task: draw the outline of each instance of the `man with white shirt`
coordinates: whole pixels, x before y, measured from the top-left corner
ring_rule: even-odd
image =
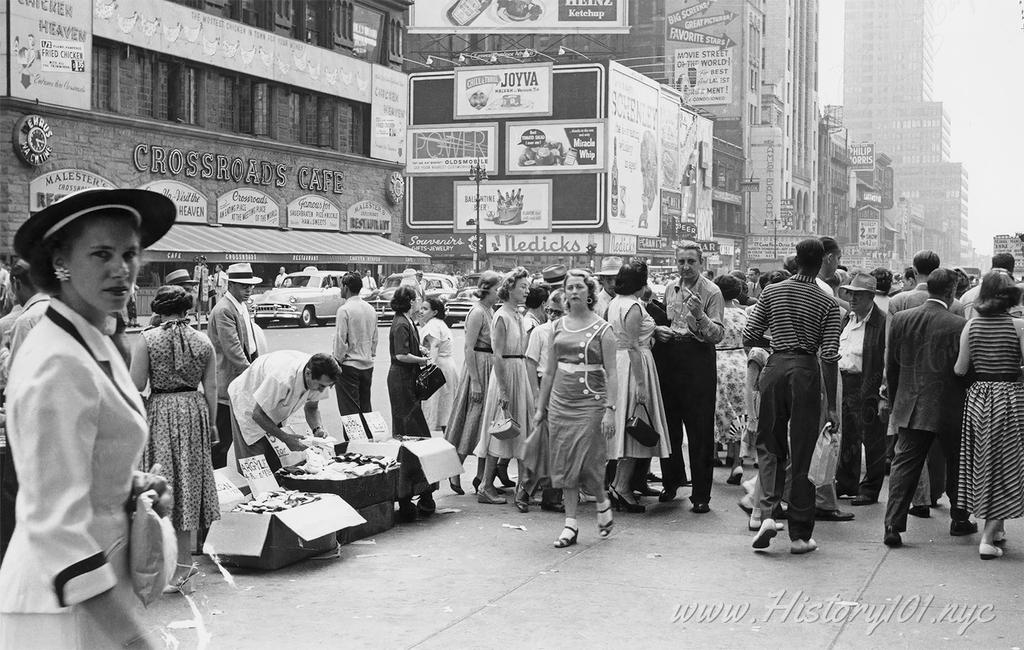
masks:
[[[343,372],[337,384],[336,395],[340,414],[344,416],[372,411],[370,399],[375,356],[378,342],[378,319],[375,309],[359,297],[364,284],[357,273],[346,273],[341,280],[341,295],[344,301],[336,313],[336,324],[333,347],[335,358],[341,366]]]
[[[318,403],[327,398],[330,389],[342,374],[339,365],[331,355],[320,353],[313,355],[297,351],[283,350],[262,355],[234,380],[228,388],[232,411],[232,430],[236,459],[264,455],[272,472],[281,467],[278,447],[296,451],[306,449],[306,444],[297,436],[281,429],[285,422],[300,409],[304,409],[306,421],[315,437],[326,437],[326,432],[322,426]]]
[[[254,286],[261,283],[262,279],[254,276],[250,263],[238,263],[229,266],[226,274],[228,282],[227,291],[210,312],[208,327],[208,333],[217,355],[218,403],[217,426],[219,432],[231,431],[231,408],[227,388],[259,355],[253,322],[246,303],[251,295]],[[213,468],[225,467],[227,450],[232,441],[223,434],[221,440],[211,447]]]

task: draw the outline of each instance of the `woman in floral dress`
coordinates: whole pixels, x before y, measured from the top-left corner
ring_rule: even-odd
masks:
[[[737,486],[742,480],[743,469],[740,444],[746,429],[746,412],[745,397],[747,373],[747,356],[742,343],[742,334],[747,318],[746,312],[737,301],[741,292],[741,281],[730,275],[722,275],[713,280],[722,293],[725,304],[724,321],[725,335],[717,347],[717,373],[718,377],[715,422],[715,442],[726,446],[727,456],[732,458],[733,466],[727,482]]]

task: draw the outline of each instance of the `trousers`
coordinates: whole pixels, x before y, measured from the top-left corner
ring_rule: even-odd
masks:
[[[670,442],[670,458],[662,459],[663,485],[667,488],[680,486],[685,480],[685,469],[682,452],[684,426],[686,433],[692,485],[690,501],[694,503],[710,503],[714,458],[714,427],[717,390],[717,363],[714,345],[690,339],[663,343],[670,369],[662,379],[667,385],[665,406]]]
[[[909,507],[933,442],[938,441],[945,456],[945,480],[947,485],[956,485],[958,481],[960,441],[960,424],[958,421],[947,431],[937,432],[900,428],[896,442],[895,455],[890,472],[889,493],[885,516],[885,526],[893,528],[898,532],[905,532]],[[956,489],[948,493],[950,504],[950,513],[952,521],[966,521],[969,513],[958,507]]]
[[[878,415],[878,399],[865,399],[862,393],[863,376],[859,374],[842,373],[843,392],[842,407],[842,435],[839,460],[836,476],[837,489],[839,493],[877,499],[884,479],[886,442],[884,425]],[[861,451],[862,445],[864,450],[865,474],[861,480]]]
[[[335,386],[336,397],[340,415],[351,415],[371,412],[371,392],[373,369],[361,369],[346,365],[342,365],[342,374]]]

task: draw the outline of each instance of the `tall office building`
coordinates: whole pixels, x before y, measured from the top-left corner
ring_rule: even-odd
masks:
[[[944,262],[954,263],[971,251],[967,232],[967,173],[962,164],[950,161],[950,122],[941,102],[933,100],[934,0],[845,0],[844,86],[845,125],[849,129],[851,142],[874,142],[877,152],[884,152],[892,158],[895,171],[895,194],[924,205],[926,226],[932,233],[926,240],[934,243]],[[890,226],[897,227],[897,220],[887,220]]]

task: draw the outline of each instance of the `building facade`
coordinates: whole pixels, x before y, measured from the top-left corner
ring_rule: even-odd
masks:
[[[850,218],[851,199],[850,192],[850,161],[848,149],[848,131],[842,124],[842,107],[828,106],[819,124],[818,203],[818,233],[836,238],[842,244],[848,244],[854,240],[853,223]]]

